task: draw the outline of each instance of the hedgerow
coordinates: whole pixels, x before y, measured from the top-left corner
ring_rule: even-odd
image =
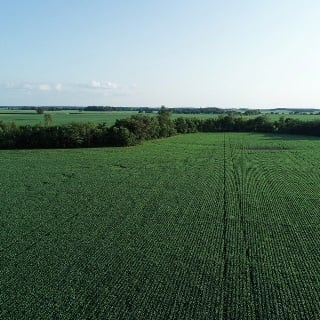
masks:
[[[320,136],[320,121],[305,121],[287,118],[288,119],[281,118],[276,121],[271,121],[265,116],[261,116],[251,119],[246,119],[240,116],[229,115],[206,119],[190,118],[186,118],[180,117],[174,120],[171,119],[169,109],[162,107],[159,112],[157,117],[152,117],[144,115],[134,115],[127,119],[117,120],[113,126],[108,127],[104,124],[86,123],[72,123],[64,125],[55,126],[53,125],[17,126],[13,123],[5,123],[0,121],[0,149],[38,148],[66,148],[83,147],[134,146],[146,140],[168,137],[178,134],[182,134],[200,132],[249,132],[282,133],[306,135]]]

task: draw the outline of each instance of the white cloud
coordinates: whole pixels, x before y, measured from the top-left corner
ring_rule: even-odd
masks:
[[[91,86],[94,88],[101,88],[101,83],[102,82],[93,80],[91,83]]]
[[[38,87],[39,90],[42,91],[49,91],[51,90],[51,86],[48,84],[39,84]]]
[[[7,90],[19,92],[25,95],[32,95],[41,94],[60,95],[59,92],[63,92],[65,95],[72,94],[80,94],[84,95],[86,94],[92,98],[89,99],[98,99],[102,97],[109,97],[107,98],[118,97],[131,96],[135,94],[137,90],[137,86],[134,84],[120,84],[110,81],[91,80],[93,81],[76,83],[44,82],[12,82],[8,81],[6,82],[0,83],[0,88],[4,88]]]
[[[118,87],[119,86],[115,83],[107,81],[109,82],[103,82],[95,80],[92,80],[91,83],[91,87],[95,89],[117,89]]]
[[[31,91],[49,91],[53,88],[52,87],[50,84],[46,83],[42,83],[24,82],[16,83],[10,82],[12,83],[7,83],[5,86],[6,89],[16,90]]]
[[[7,89],[14,89],[16,86],[17,85],[13,82],[6,82],[5,84],[3,83],[0,85],[3,86]]]
[[[34,90],[35,89],[35,85],[28,83],[24,83],[21,87],[24,89],[30,90]],[[20,88],[19,85],[15,88],[19,89]]]
[[[61,91],[62,89],[62,85],[63,84],[59,83],[58,84],[57,83],[55,87],[56,91]]]

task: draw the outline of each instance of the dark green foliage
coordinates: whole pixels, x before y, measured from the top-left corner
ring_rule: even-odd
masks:
[[[173,135],[176,133],[176,129],[175,128],[174,123],[171,119],[171,111],[163,106],[162,106],[158,113],[158,118],[160,129],[159,137],[168,137]]]
[[[114,127],[122,127],[126,128],[134,135],[135,135],[137,140],[140,141],[154,139],[159,138],[160,132],[160,127],[159,123],[158,118],[140,115],[132,116],[128,119],[117,120]]]
[[[149,116],[141,114],[134,115],[127,119],[117,120],[113,126],[109,127],[104,123],[98,124],[82,122],[56,126],[51,126],[51,117],[45,118],[45,126],[38,125],[32,126],[17,126],[11,123],[0,122],[0,148],[8,149],[15,148],[62,148],[85,147],[112,146],[131,146],[136,145],[146,140],[172,136],[178,133],[180,134],[200,132],[250,132],[281,133],[320,136],[320,121],[316,120],[310,121],[305,121],[281,117],[279,120],[271,121],[267,116],[263,115],[253,118],[245,118],[232,113],[225,115],[221,115],[216,118],[203,119],[195,118],[186,118],[180,117],[174,120],[171,119],[171,111],[162,106],[157,116]]]
[[[53,122],[51,114],[46,113],[45,115],[44,113],[44,122],[45,126],[49,126],[52,125],[52,121]]]
[[[136,145],[145,140],[167,137],[176,133],[174,123],[170,118],[170,113],[167,109],[162,108],[157,117],[151,117],[140,114],[132,116],[128,119],[117,120],[113,126],[109,128],[104,124],[84,123],[74,123],[58,126],[50,126],[50,120],[47,116],[44,126],[39,125],[33,126],[22,126],[18,127],[12,124],[0,123],[0,148],[64,148],[106,146],[131,146]],[[195,124],[190,119],[190,129],[188,132],[195,132]]]
[[[261,114],[260,110],[246,110],[244,113],[244,115],[256,115]]]
[[[97,126],[91,123],[72,123],[68,125],[44,127],[39,125],[37,126],[23,126],[17,127],[10,125],[3,125],[0,131],[0,148],[64,148],[97,146],[99,143],[99,137],[101,134],[101,129]]]
[[[274,129],[276,128],[275,124],[268,120],[269,119],[265,116],[259,116],[257,117],[252,119],[248,119],[245,126],[246,130],[244,131],[257,132],[273,132],[277,131]]]
[[[131,146],[135,145],[139,143],[139,141],[137,138],[128,128],[120,126],[121,127],[115,126],[114,125],[109,132],[108,138],[109,145],[114,146],[120,147],[125,146]]]
[[[44,114],[44,108],[42,107],[38,107],[35,109],[37,114]]]
[[[180,134],[189,133],[194,133],[199,131],[200,123],[201,125],[201,121],[200,119],[192,118],[186,118],[180,117],[176,119],[175,118],[174,123],[175,129],[177,133],[182,133]]]
[[[281,119],[277,124],[278,126],[278,130],[280,133],[299,134],[307,135],[320,136],[320,122],[319,120],[309,121],[307,122],[296,119],[294,119],[286,118],[285,120]]]

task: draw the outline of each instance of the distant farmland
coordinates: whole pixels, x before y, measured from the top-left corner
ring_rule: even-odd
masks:
[[[139,113],[136,111],[89,111],[67,110],[63,110],[59,111],[44,111],[52,116],[53,125],[60,125],[72,122],[86,122],[101,123],[105,122],[108,126],[112,126],[117,119],[123,119]],[[0,108],[0,121],[9,122],[14,122],[18,125],[31,125],[44,124],[44,115],[35,113],[35,110],[9,110]],[[305,121],[316,120],[320,120],[320,114],[291,114],[288,112],[281,112],[277,113],[263,113],[260,115],[266,115],[270,121],[277,121],[280,117],[304,120]],[[216,118],[220,115],[216,114],[188,114],[172,113],[172,119],[175,119],[179,117],[188,117],[201,119]],[[256,114],[251,116],[243,116],[245,119],[258,117]],[[156,112],[151,113],[147,113],[144,115],[155,116]]]
[[[86,122],[101,123],[105,122],[109,126],[113,125],[117,119],[128,118],[132,115],[136,114],[139,112],[127,111],[95,112],[80,112],[76,110],[69,111],[64,110],[60,111],[47,111],[44,113],[48,113],[52,116],[53,124],[58,125],[64,124],[72,122]],[[0,121],[10,122],[14,122],[18,125],[29,125],[44,124],[44,119],[43,114],[38,114],[33,110],[0,110]]]
[[[0,151],[0,209],[1,215],[0,252],[0,319],[318,319],[320,315],[320,139],[299,136],[234,133],[199,133],[146,142],[138,147],[121,148]]]

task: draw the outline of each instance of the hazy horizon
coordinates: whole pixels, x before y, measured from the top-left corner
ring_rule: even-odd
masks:
[[[71,0],[67,2],[61,0],[44,2],[33,0],[26,2],[15,0],[2,4],[0,19],[2,49],[0,53],[1,68],[0,81],[0,106],[23,106],[72,106],[103,105],[137,107],[154,106],[187,107],[250,108],[254,109],[275,108],[318,108],[320,101],[318,86],[320,82],[320,45],[317,39],[320,29],[319,13],[320,3],[314,0],[291,0],[260,2],[245,0],[241,2],[233,0],[220,1],[206,0],[147,1],[143,0],[118,2],[114,0],[106,1],[93,0],[89,2]]]

